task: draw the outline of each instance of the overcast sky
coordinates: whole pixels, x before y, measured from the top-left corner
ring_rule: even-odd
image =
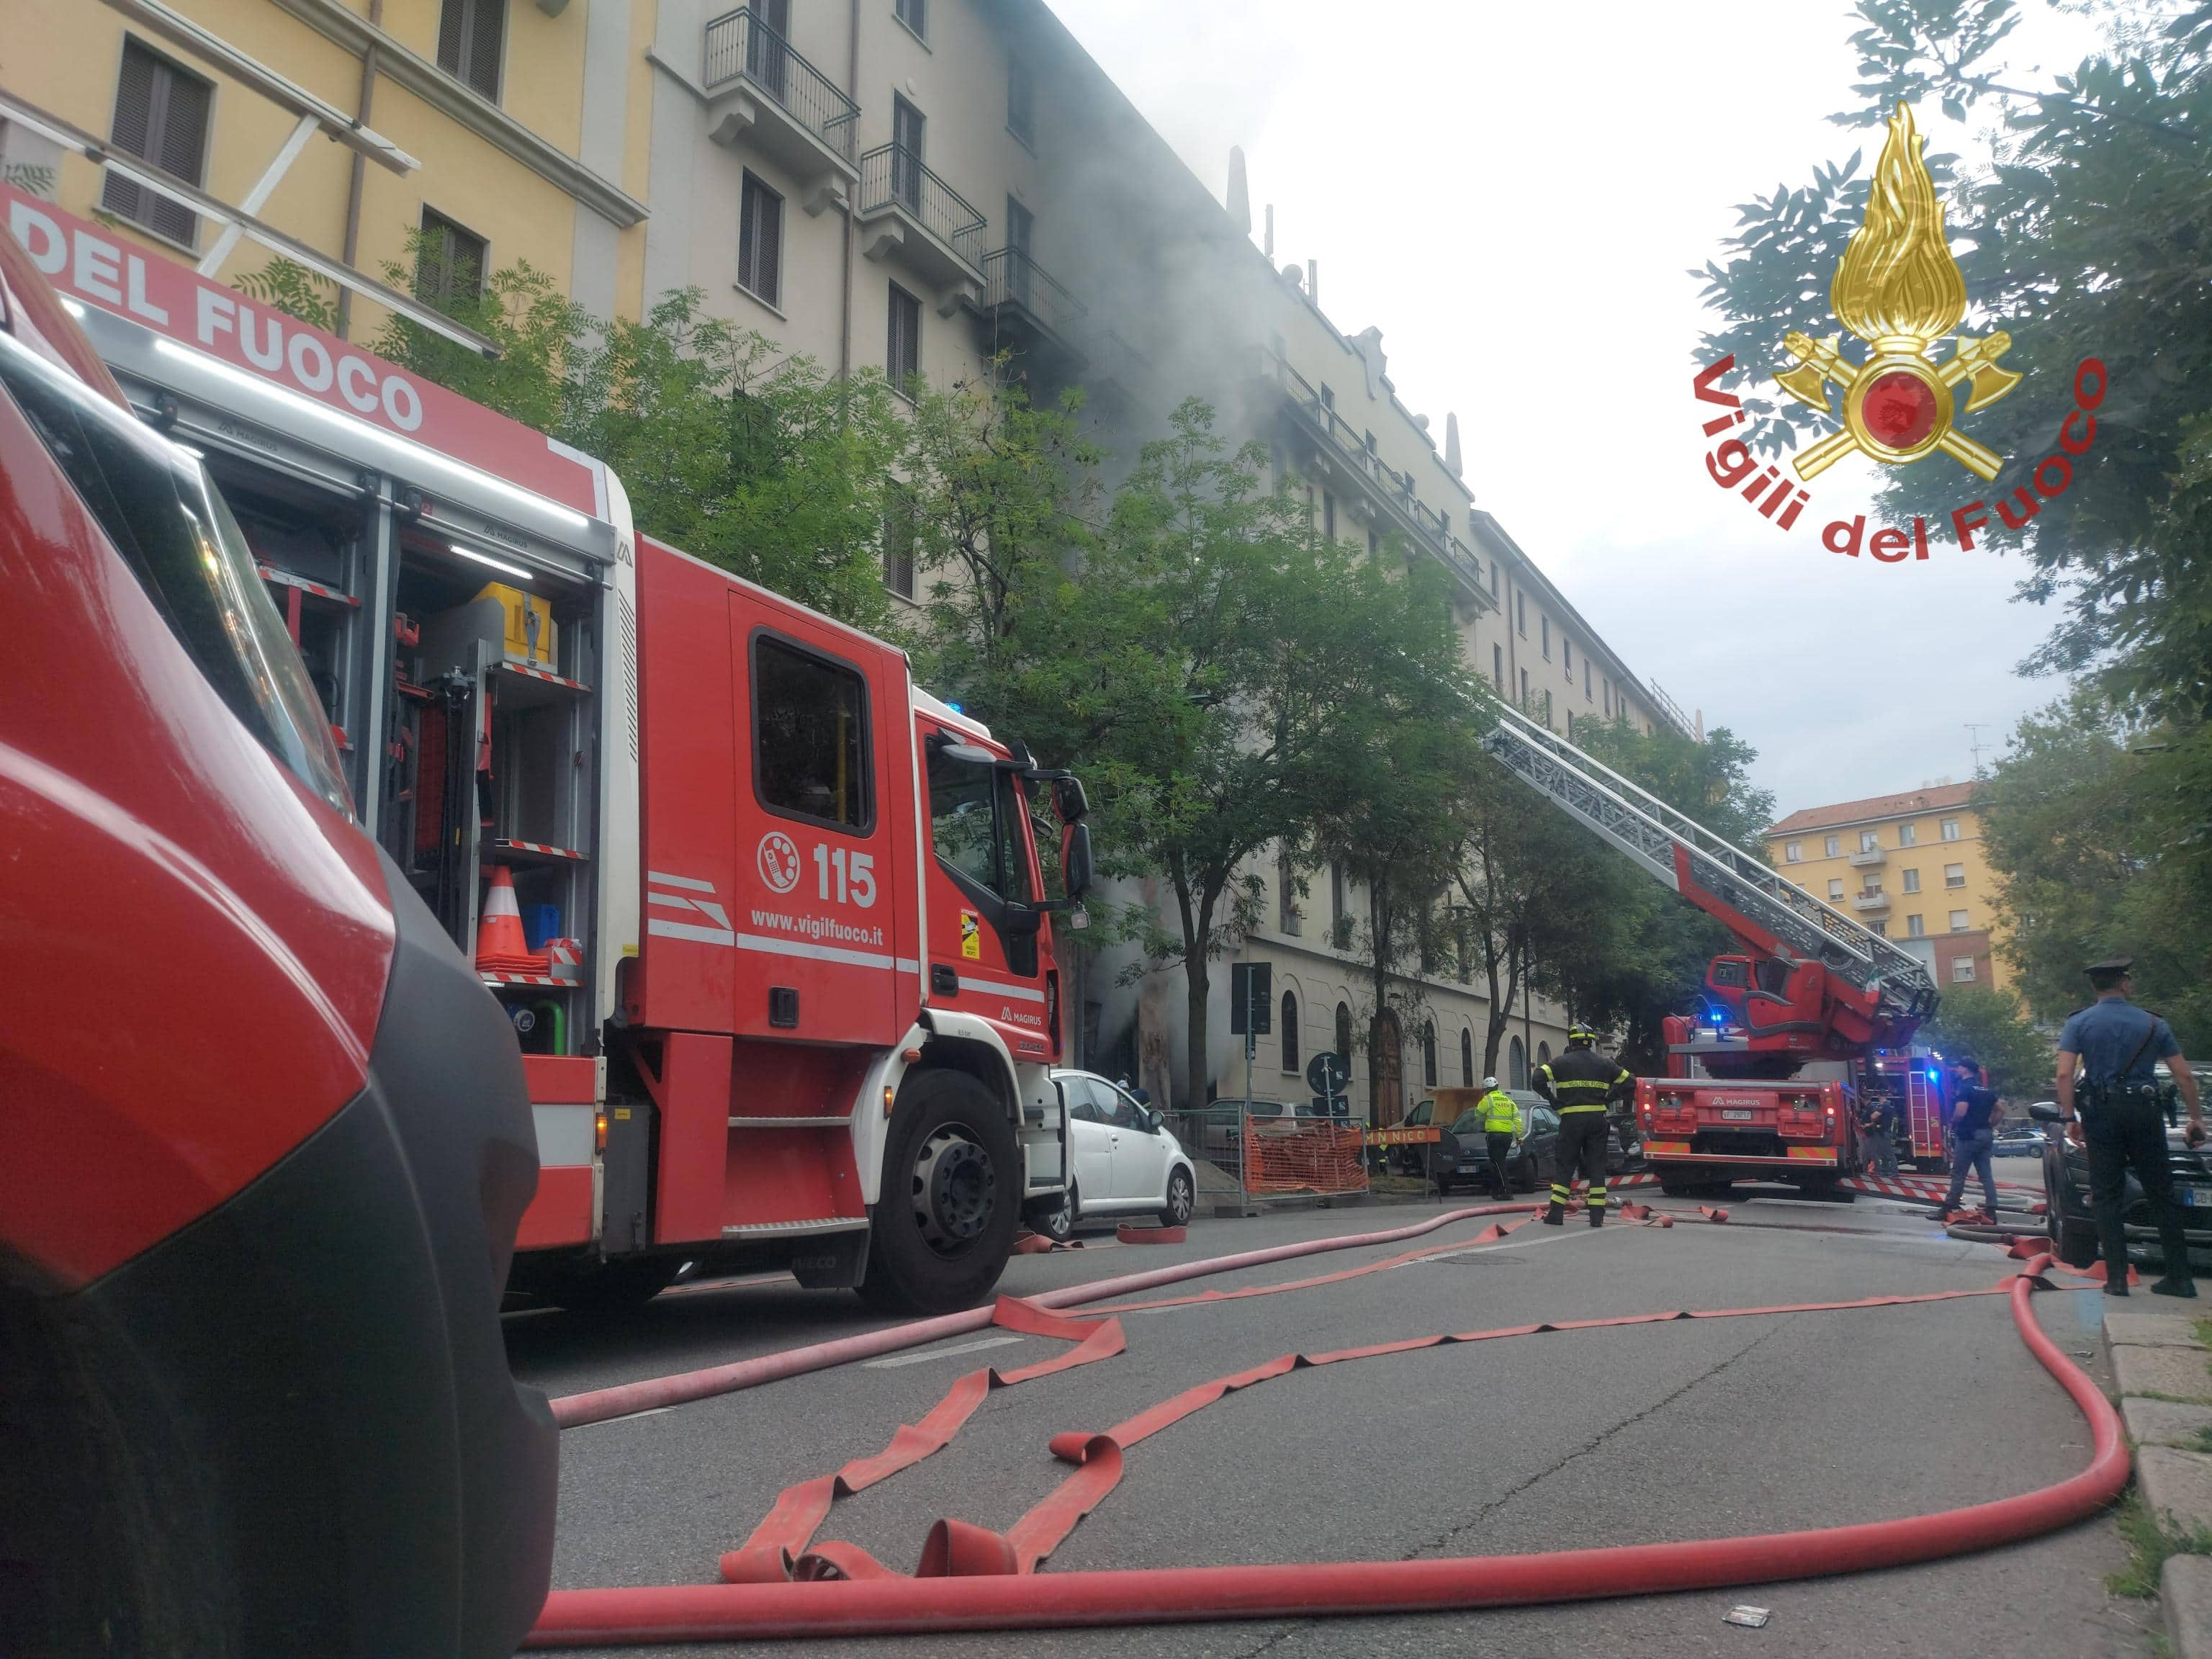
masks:
[[[1784,811],[1971,775],[1968,721],[1990,745],[2063,688],[2014,673],[2054,617],[2012,597],[2023,561],[1936,544],[1929,562],[1887,566],[1825,554],[1808,519],[1785,538],[1706,477],[1690,356],[1707,319],[1689,270],[1718,256],[1740,201],[1807,179],[1813,167],[1881,138],[1824,119],[1852,102],[1848,8],[1827,0],[1780,0],[1758,6],[1598,1],[1537,6],[1417,0],[1048,0],[1079,38],[1219,198],[1232,143],[1247,152],[1256,239],[1265,203],[1275,204],[1277,264],[1317,258],[1322,307],[1346,334],[1379,325],[1400,396],[1413,411],[1460,416],[1469,486],[1636,672],[1759,750],[1757,776]],[[2003,50],[2015,76],[2078,60],[2089,32],[2027,1],[2033,15]],[[1866,507],[1873,463],[1851,456],[1821,479],[1822,520]],[[1931,109],[1917,112],[1931,149],[1980,153]]]

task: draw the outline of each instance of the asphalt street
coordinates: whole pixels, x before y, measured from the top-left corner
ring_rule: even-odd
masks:
[[[1056,1552],[1043,1571],[1483,1554],[1793,1529],[1934,1511],[2032,1489],[2076,1472],[2088,1458],[2086,1425],[2018,1340],[2002,1297],[1904,1307],[1631,1327],[1431,1349],[1292,1373],[1227,1398],[1132,1449],[1121,1483]],[[1868,1197],[1849,1206],[1737,1195],[1726,1226],[1676,1203],[1674,1228],[1523,1228],[1498,1243],[1283,1296],[1126,1314],[1126,1354],[993,1395],[946,1450],[837,1506],[821,1531],[910,1571],[931,1522],[945,1516],[1003,1530],[1067,1472],[1046,1449],[1057,1432],[1100,1430],[1185,1388],[1275,1356],[1534,1322],[1984,1287],[2013,1268],[1996,1249],[1949,1241],[1923,1212]],[[1533,1655],[2148,1655],[2151,1614],[2101,1586],[2125,1554],[2107,1517],[2022,1546],[1908,1570],[1717,1592],[1474,1613],[786,1644],[784,1651],[890,1659],[957,1652],[965,1659],[1492,1652]],[[1000,1332],[570,1432],[563,1437],[556,1587],[708,1582],[787,1486],[880,1449],[968,1369],[1030,1364],[1066,1345]],[[775,1281],[679,1286],[627,1320],[532,1312],[507,1319],[516,1372],[555,1395],[733,1359],[879,1326],[853,1297]],[[1268,1245],[1403,1225],[1423,1210],[1381,1206],[1194,1224],[1182,1246],[1113,1246],[1015,1260],[1000,1288],[1016,1295]],[[2098,1292],[2061,1290],[2035,1298],[2044,1326],[2104,1379]],[[1280,1283],[1401,1254],[1399,1243],[1206,1279],[1187,1290]],[[1773,1610],[1764,1630],[1723,1624],[1738,1601]],[[1418,1242],[1446,1248],[1484,1224],[1468,1222]],[[699,1646],[630,1652],[734,1653]]]

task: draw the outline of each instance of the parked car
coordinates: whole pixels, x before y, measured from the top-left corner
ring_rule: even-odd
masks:
[[[2043,1129],[2033,1124],[2007,1124],[1996,1131],[1993,1141],[1993,1153],[1998,1157],[2041,1157],[2048,1146],[2050,1138]]]
[[[1029,1212],[1030,1225],[1056,1241],[1069,1237],[1079,1222],[1091,1218],[1155,1216],[1164,1226],[1188,1224],[1195,1205],[1195,1165],[1175,1134],[1166,1128],[1161,1115],[1103,1077],[1078,1070],[1058,1070],[1053,1073],[1066,1112],[1070,1181],[1059,1202]],[[1278,1103],[1252,1103],[1273,1107],[1273,1116],[1284,1111]],[[1232,1109],[1224,1118],[1237,1119]]]
[[[1554,1165],[1559,1122],[1556,1113],[1533,1091],[1507,1091],[1519,1109],[1521,1127],[1510,1155],[1506,1172],[1509,1190],[1534,1191],[1549,1180]],[[1479,1110],[1463,1113],[1449,1129],[1459,1152],[1455,1165],[1442,1176],[1440,1185],[1445,1193],[1460,1188],[1486,1190],[1492,1185],[1483,1115]]]
[[[2071,1267],[2087,1267],[2098,1259],[2099,1245],[2094,1218],[2090,1206],[2087,1153],[2056,1130],[2059,1110],[2054,1103],[2039,1102],[2030,1107],[2030,1116],[2051,1127],[2043,1153],[2047,1231],[2057,1256]],[[2189,1148],[2178,1125],[2167,1128],[2168,1164],[2176,1201],[2182,1206],[2185,1242],[2193,1257],[2212,1251],[2212,1141],[2203,1148]],[[2132,1172],[2126,1176],[2124,1221],[2131,1256],[2136,1245],[2148,1244],[2157,1255],[2158,1232],[2149,1221],[2148,1200]]]

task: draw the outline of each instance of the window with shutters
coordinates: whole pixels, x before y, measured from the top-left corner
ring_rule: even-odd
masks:
[[[204,183],[213,85],[144,46],[135,39],[126,39],[118,82],[111,137],[113,146],[196,186]],[[185,206],[111,171],[104,181],[101,207],[173,242],[192,247],[198,237],[198,216]]]
[[[1945,884],[1947,888],[1962,888],[1966,884],[1964,863],[1954,863],[1944,865]]]
[[[1792,842],[1785,844],[1784,855],[1786,862],[1795,863],[1802,861],[1803,855],[1802,842]]]
[[[495,103],[499,98],[507,0],[442,0],[437,57],[440,67]]]
[[[744,173],[741,191],[738,285],[771,307],[780,306],[781,257],[784,221],[784,198],[749,171]]]
[[[476,301],[482,295],[488,245],[484,239],[426,206],[422,209],[415,286],[419,298],[446,305]]]
[[[1334,1050],[1349,1073],[1352,1056],[1352,1036],[1351,1011],[1346,1004],[1340,1002],[1336,1006],[1334,1019]]]
[[[1949,928],[1952,933],[1961,933],[1969,931],[1969,912],[1964,909],[1955,909],[1949,912]]]
[[[894,386],[903,394],[908,394],[910,383],[920,374],[921,301],[894,283],[889,289],[889,304],[886,371]]]
[[[913,496],[903,488],[895,484],[890,487],[890,503],[884,517],[883,535],[884,582],[888,589],[903,598],[913,599],[915,596],[916,507]]]
[[[1432,1022],[1424,1022],[1421,1036],[1424,1082],[1425,1086],[1434,1088],[1437,1082],[1437,1060],[1436,1031]]]
[[[1505,673],[1504,647],[1493,643],[1493,679],[1494,688],[1499,696],[1503,696],[1504,690],[1504,677]]]
[[[1954,958],[1952,967],[1952,979],[1954,983],[1971,983],[1976,981],[1976,962],[1971,956]]]
[[[1462,1028],[1460,1036],[1460,1049],[1462,1086],[1473,1087],[1475,1082],[1472,1032],[1470,1028]]]
[[[1035,101],[1034,83],[1029,64],[1018,54],[1009,58],[1007,78],[1007,131],[1025,146],[1034,147]]]
[[[1958,818],[1946,818],[1940,821],[1940,832],[1942,840],[1948,842],[1957,841],[1962,838],[1961,823]]]
[[[1548,617],[1540,617],[1540,641],[1541,653],[1544,659],[1549,661],[1552,658],[1551,632]]]
[[[1904,871],[1903,875],[1904,890],[1907,893],[1918,893],[1921,890],[1920,872],[1916,868]]]

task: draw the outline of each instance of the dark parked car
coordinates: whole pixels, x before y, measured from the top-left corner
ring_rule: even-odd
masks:
[[[1509,1190],[1534,1191],[1549,1180],[1553,1166],[1559,1121],[1555,1112],[1532,1091],[1507,1091],[1521,1110],[1522,1131],[1511,1152],[1506,1172]],[[1455,1166],[1443,1173],[1440,1183],[1445,1193],[1461,1188],[1487,1191],[1492,1182],[1481,1113],[1465,1112],[1450,1127],[1459,1154]]]
[[[2054,1127],[2043,1153],[2048,1232],[2058,1257],[2072,1267],[2087,1267],[2098,1259],[2099,1249],[2095,1224],[2089,1201],[2087,1156],[2057,1131],[2057,1107],[2051,1103],[2038,1103],[2030,1108],[2031,1115]],[[2178,1126],[2167,1131],[2168,1160],[2176,1201],[2183,1206],[2185,1237],[2193,1259],[2212,1253],[2212,1142],[2199,1150],[2188,1147]],[[2158,1233],[2150,1222],[2147,1199],[2132,1172],[2126,1179],[2124,1223],[2131,1257],[2138,1245],[2149,1245],[2152,1256],[2157,1255]]]

